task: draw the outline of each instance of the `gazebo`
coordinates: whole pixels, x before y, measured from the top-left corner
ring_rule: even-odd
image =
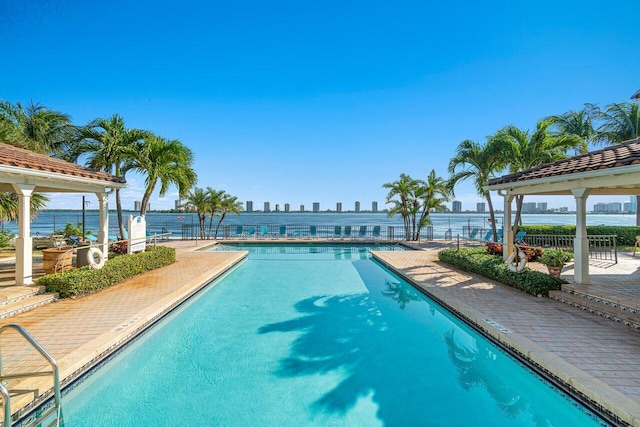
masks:
[[[504,242],[513,242],[512,221],[512,200],[517,195],[569,195],[574,197],[576,205],[576,235],[574,241],[574,252],[575,266],[574,281],[579,284],[589,284],[589,273],[588,254],[589,244],[586,229],[586,200],[591,195],[640,195],[640,138],[599,150],[561,160],[524,171],[491,179],[485,189],[491,191],[497,191],[504,201]],[[503,256],[505,261],[514,249],[513,246],[506,246]]]
[[[108,252],[108,196],[114,189],[127,187],[124,179],[102,172],[95,171],[76,164],[18,148],[8,144],[0,143],[0,192],[16,192],[19,202],[18,235],[16,239],[16,285],[32,285],[32,239],[30,230],[31,220],[30,200],[34,192],[44,193],[48,192],[65,193],[95,193],[99,203],[99,219],[98,244],[106,260]]]

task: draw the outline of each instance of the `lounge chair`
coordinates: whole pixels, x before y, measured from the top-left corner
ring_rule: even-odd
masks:
[[[360,226],[358,236],[360,238],[365,238],[366,236],[367,230],[367,226]]]
[[[238,238],[245,237],[243,230],[243,226],[242,225],[238,225],[236,228],[236,237]]]
[[[524,243],[524,240],[523,240],[526,235],[526,232],[524,231],[518,231],[515,238],[515,242],[518,243]]]
[[[84,236],[84,239],[93,242],[97,242],[98,240],[98,238],[90,234],[88,234]]]
[[[338,239],[336,238],[341,238],[342,233],[342,229],[341,226],[336,226],[335,225],[334,230],[333,238]]]
[[[473,228],[470,233],[468,238],[471,240],[477,239],[478,232],[481,231],[477,228]]]
[[[501,229],[500,228],[497,232],[497,241],[498,243],[502,243],[503,239],[503,230]]]
[[[256,234],[256,228],[252,226],[250,226],[247,232],[247,237],[250,238],[254,238]]]
[[[344,238],[351,238],[351,226],[345,226],[344,231]]]
[[[265,225],[264,225],[260,227],[260,237],[268,237],[269,235],[268,227]]]
[[[280,226],[279,229],[279,236],[283,238],[286,238],[287,236],[286,229],[288,228],[285,226]]]
[[[484,237],[482,239],[483,241],[488,242],[492,242],[493,240],[493,230],[491,229],[489,230],[488,230]]]
[[[310,230],[309,234],[310,238],[317,238],[317,227],[315,226],[310,226]]]
[[[381,226],[374,226],[373,228],[372,237],[375,239],[380,239],[381,237]]]

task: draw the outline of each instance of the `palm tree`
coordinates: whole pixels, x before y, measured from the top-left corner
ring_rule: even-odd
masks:
[[[77,139],[78,129],[72,124],[69,116],[60,112],[50,110],[39,104],[30,103],[25,109],[18,101],[15,105],[6,101],[0,101],[0,140],[25,149],[40,153],[62,158],[66,158],[66,154],[73,142]]]
[[[444,203],[450,201],[452,190],[449,182],[436,175],[435,169],[431,171],[426,180],[418,189],[417,198],[419,200],[421,211],[417,226],[417,236],[419,236],[422,228],[431,224],[429,214],[432,212],[444,212],[448,210]]]
[[[583,109],[578,111],[572,110],[560,115],[551,116],[544,119],[551,123],[552,134],[557,136],[562,135],[575,135],[581,138],[584,142],[578,148],[576,154],[585,154],[588,150],[588,146],[597,142],[599,138],[598,133],[594,127],[593,123],[601,114],[599,107],[595,104],[585,103]]]
[[[19,200],[17,194],[10,192],[8,193],[0,193],[0,221],[17,221],[19,218]],[[41,210],[45,208],[47,203],[49,200],[46,196],[40,193],[34,193],[31,195],[30,204],[31,218],[34,219]]]
[[[495,148],[489,143],[482,145],[471,140],[464,140],[458,146],[456,150],[456,154],[449,162],[448,170],[451,175],[449,180],[452,188],[458,183],[472,178],[476,192],[487,201],[488,205],[491,225],[493,232],[494,241],[497,241],[497,234],[495,217],[495,213],[490,193],[483,188],[491,177],[500,169],[499,157],[495,151]]]
[[[217,238],[219,228],[223,221],[227,213],[239,214],[243,209],[242,203],[238,201],[236,197],[223,192],[220,202],[219,206],[220,218],[216,227],[215,231],[214,238]]]
[[[224,190],[217,191],[210,187],[207,187],[207,190],[206,190],[209,201],[209,213],[210,217],[207,238],[211,237],[212,228],[213,220],[214,216],[220,211],[222,202],[223,195],[226,194]]]
[[[394,205],[387,211],[390,218],[397,214],[401,215],[403,221],[406,239],[411,241],[412,231],[412,212],[415,211],[415,192],[419,182],[405,174],[401,174],[399,180],[390,183],[386,183],[381,187],[389,189],[386,199],[386,203],[391,203]]]
[[[608,145],[614,145],[622,142],[640,137],[640,115],[639,104],[627,102],[609,104],[603,113],[600,116],[602,123],[598,130],[600,135],[600,141]],[[636,225],[640,227],[640,210],[636,210]],[[640,203],[640,196],[636,196],[637,202]]]
[[[195,188],[187,194],[185,202],[185,207],[194,209],[198,217],[199,226],[200,230],[200,236],[203,240],[205,236],[205,228],[206,212],[208,212],[209,206],[209,198],[207,193],[204,189],[200,188]]]
[[[551,122],[547,120],[542,120],[537,123],[536,130],[532,133],[521,130],[511,125],[505,127],[498,131],[494,136],[490,137],[489,144],[492,144],[494,152],[500,156],[500,163],[508,168],[510,174],[525,170],[550,162],[565,158],[568,150],[573,149],[578,149],[583,142],[581,138],[575,135],[552,135],[549,130]],[[516,195],[516,214],[513,233],[515,237],[521,220],[522,206],[524,195]]]
[[[629,102],[611,103],[600,115],[601,125],[598,129],[600,136],[600,141],[608,145],[612,145],[640,137],[640,115],[639,104]]]
[[[124,159],[123,173],[132,170],[145,175],[145,189],[141,203],[140,215],[144,217],[152,194],[158,183],[160,183],[159,196],[163,198],[171,185],[176,185],[181,198],[195,183],[197,178],[192,166],[194,157],[190,149],[177,140],[169,140],[156,135],[147,134],[142,143],[138,143],[139,150],[136,155]]]
[[[125,164],[140,156],[140,148],[143,141],[150,133],[137,129],[127,129],[121,116],[116,114],[108,118],[99,118],[94,120],[81,130],[81,140],[71,149],[71,155],[76,158],[84,154],[88,155],[86,166],[107,172],[119,177],[124,177],[126,171],[122,171]],[[115,190],[117,215],[120,235],[124,240],[124,227],[119,189]]]

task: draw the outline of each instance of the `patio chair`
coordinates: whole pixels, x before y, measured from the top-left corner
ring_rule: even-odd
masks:
[[[477,239],[478,232],[481,231],[477,228],[473,228],[470,233],[468,238],[472,240]]]
[[[250,226],[247,232],[247,237],[250,238],[254,238],[256,235],[256,228],[254,226]]]
[[[265,225],[261,226],[260,227],[260,236],[258,237],[268,237],[269,235],[268,227]]]
[[[367,230],[367,226],[360,226],[358,236],[360,238],[365,238],[366,236]]]
[[[286,228],[288,227],[284,226],[280,226],[279,229],[279,237],[285,238],[287,237]]]
[[[315,226],[310,226],[310,230],[309,234],[310,238],[317,238],[317,227]]]
[[[497,232],[497,241],[498,243],[502,243],[503,239],[503,230],[501,229],[500,228]]]
[[[372,237],[375,239],[380,239],[381,237],[381,226],[374,226],[373,229],[372,233]]]
[[[518,243],[524,243],[524,241],[523,240],[526,235],[526,232],[524,231],[518,231],[517,235],[516,233],[515,242]]]
[[[238,225],[236,228],[236,237],[238,238],[245,237],[243,230],[243,226],[242,225]]]
[[[351,226],[345,226],[344,231],[344,238],[351,238]]]
[[[483,241],[488,242],[492,242],[493,240],[493,230],[491,229],[489,230],[488,230],[484,237],[482,239]]]
[[[341,238],[342,233],[342,229],[341,226],[335,226],[334,228],[334,232],[333,237],[334,239]]]

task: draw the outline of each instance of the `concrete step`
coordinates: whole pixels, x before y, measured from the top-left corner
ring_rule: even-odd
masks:
[[[640,313],[635,308],[615,303],[594,295],[590,295],[582,292],[577,293],[571,290],[563,290],[559,291],[549,291],[549,297],[557,301],[603,317],[624,324],[637,330],[640,330]]]
[[[12,286],[0,287],[0,305],[8,304],[43,293],[46,287],[42,286],[33,285],[25,286],[14,285]]]
[[[26,298],[19,299],[12,302],[0,305],[0,320],[35,308],[55,301],[59,298],[57,293],[40,293]]]

